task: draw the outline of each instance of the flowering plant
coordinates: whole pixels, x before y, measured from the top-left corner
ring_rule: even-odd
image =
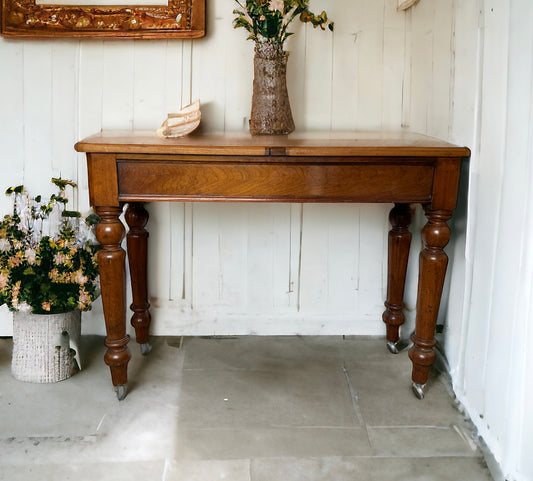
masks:
[[[52,183],[59,189],[59,193],[51,195],[48,202],[43,202],[41,196],[31,198],[26,192],[23,186],[10,187],[5,194],[13,197],[13,211],[11,215],[5,215],[0,224],[0,305],[7,304],[11,311],[24,310],[39,314],[66,312],[76,309],[89,310],[92,302],[99,294],[99,282],[96,255],[97,246],[91,228],[98,222],[98,218],[94,213],[84,219],[79,212],[67,210],[68,199],[66,195],[67,187],[76,188],[76,183],[61,179],[52,179]]]
[[[309,9],[309,0],[246,0],[242,1],[236,0],[240,8],[235,10],[234,28],[244,27],[250,34],[248,38],[260,43],[270,43],[280,54],[284,52],[284,42],[292,33],[287,31],[288,26],[298,15],[302,22],[309,22],[315,27],[319,26],[323,31],[327,26],[332,32],[334,23],[329,20],[325,11],[318,15],[313,14]]]

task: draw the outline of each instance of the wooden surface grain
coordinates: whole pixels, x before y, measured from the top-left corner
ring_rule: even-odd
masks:
[[[232,132],[204,134],[191,134],[185,137],[170,139],[161,139],[152,131],[116,131],[110,130],[91,136],[77,143],[75,147],[78,152],[151,153],[209,155],[272,155],[304,156],[308,155],[329,157],[336,156],[366,155],[371,156],[409,156],[418,157],[439,155],[441,157],[466,157],[470,155],[468,148],[459,147],[439,139],[412,132],[374,132],[370,131],[352,132],[320,132],[296,133],[285,136],[252,136],[245,132]]]

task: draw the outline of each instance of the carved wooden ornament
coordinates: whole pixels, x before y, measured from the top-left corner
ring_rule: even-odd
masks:
[[[198,38],[205,36],[205,0],[168,0],[168,5],[128,5],[124,6],[110,5],[71,5],[37,4],[35,0],[2,0],[1,34],[6,37],[33,38],[67,37],[160,38]]]

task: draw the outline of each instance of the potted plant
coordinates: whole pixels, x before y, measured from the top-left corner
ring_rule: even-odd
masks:
[[[286,83],[286,69],[288,53],[285,49],[285,40],[294,33],[288,31],[289,26],[296,17],[305,23],[311,23],[315,28],[319,27],[323,30],[327,28],[332,31],[334,24],[329,20],[325,11],[317,16],[309,10],[309,0],[236,0],[239,7],[232,12],[236,15],[234,22],[234,28],[243,28],[249,32],[248,39],[255,41],[254,70],[254,75],[251,118],[249,122],[251,135],[272,134],[289,134],[295,128],[289,101]]]
[[[99,281],[96,254],[97,248],[92,229],[99,219],[93,213],[84,219],[78,211],[68,209],[67,188],[76,189],[76,184],[71,181],[53,178],[52,182],[59,191],[46,201],[40,196],[30,197],[23,186],[9,187],[5,193],[13,198],[13,210],[0,221],[0,305],[6,304],[13,313],[13,342],[12,373],[16,379],[34,382],[57,382],[70,376],[79,362],[78,349],[81,327],[81,312],[91,309],[92,302],[99,294]]]

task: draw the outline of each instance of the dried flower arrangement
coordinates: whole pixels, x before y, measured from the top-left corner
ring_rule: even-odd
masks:
[[[234,22],[234,28],[244,27],[250,34],[248,38],[258,43],[264,43],[271,44],[280,54],[284,52],[284,45],[287,38],[294,34],[287,30],[292,21],[297,17],[304,23],[310,23],[315,27],[319,27],[323,30],[327,28],[333,31],[334,24],[329,20],[324,10],[320,15],[316,15],[309,10],[309,0],[247,0],[243,2],[236,0],[240,8],[234,10],[235,17]]]
[[[99,221],[95,213],[83,218],[79,212],[67,209],[68,199],[66,193],[68,187],[75,189],[77,185],[71,181],[53,178],[52,182],[59,190],[58,194],[52,194],[46,203],[40,195],[33,198],[29,196],[23,186],[9,187],[5,194],[13,197],[13,213],[5,216],[0,223],[0,305],[6,304],[11,311],[30,311],[36,314],[67,312],[77,309],[84,311],[89,310],[93,301],[99,294],[99,281],[96,254],[98,248],[91,228]]]

